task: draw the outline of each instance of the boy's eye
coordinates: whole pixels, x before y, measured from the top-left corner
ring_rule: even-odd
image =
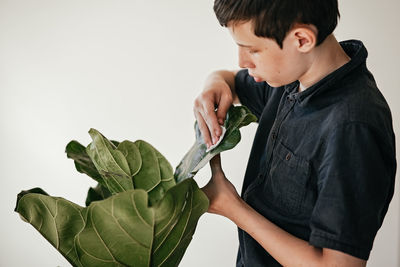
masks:
[[[249,53],[251,54],[255,54],[259,52],[256,50],[250,50]]]

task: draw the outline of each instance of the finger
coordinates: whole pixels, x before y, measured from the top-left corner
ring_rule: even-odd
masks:
[[[232,95],[231,93],[226,93],[222,95],[221,98],[218,108],[217,113],[217,119],[220,125],[221,125],[224,123],[228,109],[230,108],[233,102]]]
[[[212,144],[210,132],[207,126],[207,125],[201,115],[200,114],[196,116],[197,123],[205,144],[207,145],[207,148],[209,148]]]
[[[218,172],[220,172],[222,171],[221,160],[220,154],[218,154],[214,156],[210,161],[210,165],[212,174],[214,174]]]
[[[218,141],[219,137],[222,133],[222,131],[218,122],[215,110],[215,108],[214,104],[210,102],[207,102],[203,104],[203,109],[199,112],[203,112],[202,114],[205,121],[210,131],[211,137],[213,144],[214,144]]]

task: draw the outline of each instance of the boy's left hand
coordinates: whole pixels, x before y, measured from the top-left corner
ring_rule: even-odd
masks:
[[[210,164],[212,176],[209,182],[201,189],[208,197],[210,202],[208,212],[218,214],[224,216],[228,218],[234,214],[237,206],[241,204],[242,200],[236,190],[232,183],[226,178],[221,166],[220,153],[210,160]]]

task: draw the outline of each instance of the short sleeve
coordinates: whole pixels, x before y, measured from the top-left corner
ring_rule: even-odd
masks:
[[[313,246],[338,250],[356,257],[367,260],[371,251],[374,239],[378,230],[381,226],[390,201],[393,195],[396,164],[394,142],[389,133],[385,134],[374,128],[362,123],[348,123],[339,127],[331,133],[325,146],[323,159],[318,170],[318,196],[310,222],[311,233],[309,243]]]
[[[272,88],[265,82],[255,82],[253,78],[248,73],[248,69],[243,69],[238,72],[235,77],[235,91],[241,103],[242,104],[249,108],[252,113],[259,119],[266,104],[268,99],[269,90]]]

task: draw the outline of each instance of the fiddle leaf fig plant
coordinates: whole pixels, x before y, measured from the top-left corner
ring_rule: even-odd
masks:
[[[191,240],[200,216],[207,211],[209,202],[207,197],[192,178],[198,170],[202,167],[215,155],[236,145],[240,140],[239,128],[256,119],[244,106],[235,107],[231,106],[225,124],[227,129],[225,137],[215,149],[205,153],[205,147],[196,123],[196,142],[174,172],[170,164],[161,153],[148,143],[142,140],[117,142],[108,140],[98,130],[90,129],[89,133],[93,141],[86,147],[75,141],[71,141],[66,148],[67,157],[73,159],[76,169],[97,181],[97,186],[90,188],[86,198],[86,207],[82,207],[63,198],[48,195],[44,190],[37,188],[21,192],[17,197],[16,211],[20,214],[21,218],[33,226],[74,266],[83,267],[100,266],[178,266]]]

